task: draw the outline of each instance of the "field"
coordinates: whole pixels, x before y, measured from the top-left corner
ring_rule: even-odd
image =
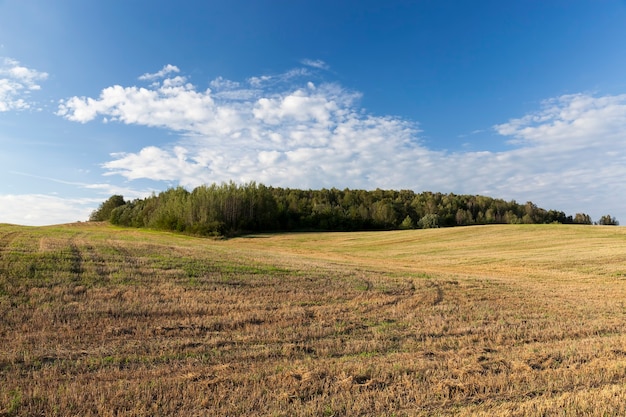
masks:
[[[463,416],[626,415],[626,229],[617,227],[548,225],[505,225],[387,232],[259,235],[219,241],[151,231],[117,228],[104,224],[81,223],[41,228],[0,225],[0,416],[162,416],[381,416],[458,415]]]

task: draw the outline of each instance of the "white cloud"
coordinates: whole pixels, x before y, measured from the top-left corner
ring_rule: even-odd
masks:
[[[139,198],[144,197],[156,190],[137,190],[136,188],[122,187],[114,184],[104,183],[92,183],[73,181],[68,181],[56,178],[30,174],[23,172],[9,171],[10,174],[18,175],[66,185],[74,186],[78,188],[83,188],[89,190],[96,190],[103,196],[107,198],[113,194],[120,194],[129,199]]]
[[[326,70],[329,69],[329,65],[325,62],[321,60],[302,59],[304,60],[300,60],[301,64],[315,68],[320,69]]]
[[[66,223],[87,220],[91,212],[112,195],[123,195],[126,200],[131,200],[137,198],[144,198],[158,190],[150,189],[139,189],[107,183],[92,183],[62,180],[57,178],[35,175],[23,172],[9,171],[10,174],[23,176],[36,179],[76,187],[74,188],[91,191],[92,197],[70,198],[61,198],[55,195],[43,194],[0,195],[0,223],[11,223],[25,225],[44,225]]]
[[[250,77],[248,80],[249,84],[253,86],[254,87],[260,87],[265,83],[269,81],[273,77],[266,75],[258,77]]]
[[[302,122],[313,121],[321,124],[325,126],[329,124],[332,116],[338,109],[337,103],[333,100],[323,95],[312,95],[309,91],[301,90],[297,90],[286,96],[271,98],[262,98],[258,100],[253,110],[254,117],[267,124],[274,125],[291,121]]]
[[[240,83],[226,79],[220,76],[210,82],[209,85],[213,88],[218,90],[229,89],[229,90],[236,89],[240,87]]]
[[[48,78],[47,73],[21,66],[19,62],[10,58],[2,58],[0,61],[0,112],[4,112],[14,110],[23,110],[31,108],[32,104],[28,100],[29,92],[38,90],[42,87],[38,83]]]
[[[542,110],[517,119],[513,119],[506,123],[495,126],[496,131],[503,135],[513,137],[513,143],[530,144],[545,146],[587,147],[589,140],[597,141],[610,142],[624,138],[626,122],[626,95],[595,97],[584,94],[573,94],[546,100],[542,103]]]
[[[201,174],[202,168],[199,164],[187,158],[188,151],[184,148],[180,146],[176,146],[173,150],[167,151],[154,146],[150,146],[142,149],[139,153],[121,153],[111,155],[116,159],[103,165],[110,171],[106,175],[120,174],[132,180],[143,178],[168,181],[187,178],[192,178]],[[129,165],[136,168],[132,170],[128,170]]]
[[[161,70],[155,73],[146,73],[140,76],[138,80],[148,80],[146,81],[156,80],[162,78],[171,73],[176,73],[180,72],[179,68],[173,65],[168,64],[164,66]]]
[[[241,85],[241,83],[226,79],[222,77],[218,77],[209,83],[209,85],[212,89],[211,93],[215,99],[232,100],[250,100],[257,96],[260,92],[258,89],[254,88],[256,81],[250,81],[249,79],[250,88]]]
[[[309,73],[291,71],[282,75],[254,77],[241,84],[219,78],[210,84],[216,91],[198,89],[181,77],[168,78],[148,88],[112,86],[104,89],[98,98],[72,97],[62,102],[58,113],[70,120],[88,122],[99,116],[124,123],[158,127],[182,133],[178,141],[168,146],[149,146],[137,152],[113,154],[111,160],[103,164],[109,175],[120,175],[130,180],[144,178],[178,183],[191,187],[204,183],[253,180],[272,185],[305,188],[331,187],[412,189],[488,195],[521,201],[531,200],[543,207],[562,210],[570,214],[584,210],[597,218],[606,211],[619,216],[626,190],[626,95],[596,97],[584,94],[562,96],[545,101],[540,111],[494,126],[494,130],[513,145],[512,149],[500,152],[444,152],[428,149],[420,141],[418,124],[399,118],[367,114],[358,105],[360,94],[346,90],[337,84],[323,83],[317,86],[305,79]]]
[[[37,226],[67,223],[78,221],[84,221],[88,220],[90,214],[102,201],[98,199],[84,198],[63,198],[54,196],[39,194],[23,194],[21,195],[0,195],[0,223],[6,223],[24,225]]]
[[[311,76],[312,72],[306,68],[295,68],[284,73],[273,75],[266,75],[251,77],[246,81],[254,88],[264,88],[266,89],[288,83],[300,78]]]
[[[109,121],[119,121],[129,124],[136,124],[157,127],[162,127],[178,131],[204,131],[204,125],[211,125],[216,109],[209,90],[202,92],[197,92],[194,86],[186,82],[184,77],[167,78],[161,83],[149,88],[112,86],[103,90],[98,99],[80,97],[74,97],[61,102],[57,114],[65,117],[69,120],[85,123],[94,119],[100,115],[106,116]]]

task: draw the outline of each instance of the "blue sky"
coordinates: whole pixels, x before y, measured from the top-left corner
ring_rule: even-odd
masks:
[[[113,193],[133,200],[180,184],[190,189],[203,183],[256,181],[268,185],[301,188],[380,188],[479,194],[521,202],[531,201],[547,209],[589,213],[594,220],[607,213],[626,223],[626,0],[446,1],[177,1],[0,0],[0,222],[40,225],[86,220],[90,212]]]

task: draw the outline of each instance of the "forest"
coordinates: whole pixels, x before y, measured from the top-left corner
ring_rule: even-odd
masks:
[[[252,182],[243,184],[225,183],[199,186],[190,192],[182,187],[171,188],[143,199],[127,201],[120,195],[114,195],[104,202],[90,216],[90,221],[109,221],[115,225],[173,231],[205,236],[232,236],[244,233],[290,231],[355,231],[429,228],[489,224],[542,224],[551,223],[574,224],[593,224],[590,215],[579,213],[572,217],[561,211],[543,209],[530,202],[524,204],[478,195],[463,195],[428,192],[417,193],[410,190],[364,190],[336,189],[306,190],[270,187]],[[600,224],[617,224],[616,220],[610,216],[603,216]]]

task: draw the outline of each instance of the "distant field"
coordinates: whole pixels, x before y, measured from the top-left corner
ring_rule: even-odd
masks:
[[[507,225],[365,233],[311,233],[250,236],[228,240],[210,240],[165,233],[84,223],[40,228],[0,225],[0,416],[149,416],[170,415],[193,416],[373,416],[458,415],[463,416],[626,415],[626,227],[543,225]]]

